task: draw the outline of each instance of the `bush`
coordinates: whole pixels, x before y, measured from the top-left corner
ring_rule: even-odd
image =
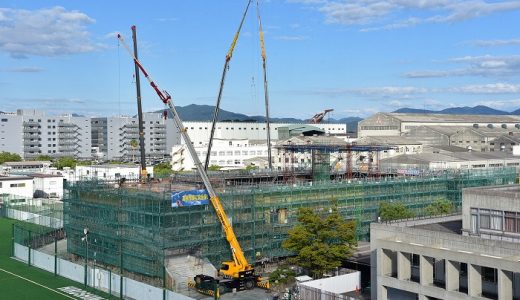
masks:
[[[403,219],[410,218],[415,216],[414,212],[409,209],[402,203],[392,203],[384,202],[380,204],[379,211],[379,215],[382,221],[387,221]]]

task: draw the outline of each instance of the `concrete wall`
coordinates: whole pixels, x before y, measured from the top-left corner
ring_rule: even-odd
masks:
[[[312,287],[320,289],[329,292],[337,294],[345,293],[358,290],[361,286],[360,280],[361,278],[361,273],[358,271],[352,273],[330,277],[331,278],[326,278],[299,283],[299,285]]]
[[[80,283],[84,283],[85,265],[74,263],[60,258],[56,258],[52,255],[37,251],[16,243],[14,245],[14,256],[19,259],[25,262],[29,262],[29,254],[31,263],[34,266],[50,272],[55,272],[59,275]],[[89,266],[87,270],[87,286],[115,295],[119,295],[120,291],[120,276],[112,273],[110,271]],[[123,277],[123,295],[125,299],[147,300],[148,299],[163,299],[163,289],[146,284],[129,278]],[[166,299],[185,300],[192,300],[192,298],[170,291],[165,291],[166,295]],[[57,260],[55,265],[55,259]]]

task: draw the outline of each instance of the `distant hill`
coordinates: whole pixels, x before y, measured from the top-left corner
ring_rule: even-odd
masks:
[[[520,114],[520,109],[512,112],[508,112],[491,108],[483,105],[477,105],[479,106],[471,107],[466,106],[464,107],[457,107],[449,108],[438,111],[420,109],[408,108],[401,108],[393,112],[398,113],[420,113],[424,114],[426,113],[447,114],[478,115],[505,115],[516,114],[516,115]]]
[[[214,110],[214,106],[206,105],[201,105],[192,104],[185,106],[175,106],[182,120],[187,121],[212,121],[213,117]],[[249,122],[265,122],[265,116],[250,116],[243,114],[231,112],[220,108],[219,115],[219,121]],[[305,122],[305,120],[294,118],[271,118],[271,122],[288,123],[300,123]],[[343,118],[347,121],[350,121],[350,118]],[[168,112],[170,118],[172,117],[170,112]],[[162,113],[162,109],[161,111],[156,111]],[[342,119],[339,121],[343,122]]]
[[[401,108],[394,111],[392,112],[397,113],[419,113],[423,114],[430,113],[440,113],[436,111],[422,109],[408,108]]]

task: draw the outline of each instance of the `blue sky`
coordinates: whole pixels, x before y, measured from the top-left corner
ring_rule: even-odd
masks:
[[[259,2],[266,43],[271,114],[276,117],[310,118],[313,114],[327,108],[335,109],[331,117],[366,116],[378,111],[392,111],[400,107],[439,109],[456,106],[486,105],[511,112],[520,106],[520,1],[442,0],[396,0],[390,1],[368,0],[272,0]],[[201,104],[214,105],[225,56],[246,5],[247,0],[133,1],[24,1],[4,0],[0,5],[0,111],[13,111],[17,108],[34,108],[46,110],[51,114],[75,112],[89,116],[100,116],[136,113],[133,62],[114,36],[120,31],[131,45],[130,25],[137,25],[140,59],[160,87],[169,91],[176,105]],[[230,64],[222,101],[222,109],[253,115],[263,115],[263,85],[255,1],[251,6]],[[157,110],[164,107],[143,80],[143,106],[146,111]]]

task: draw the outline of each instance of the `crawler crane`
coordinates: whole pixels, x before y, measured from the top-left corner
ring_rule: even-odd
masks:
[[[132,52],[121,34],[116,35],[121,43],[133,59],[135,64],[140,70],[163,103],[167,105],[173,116],[173,119],[181,134],[192,159],[210,197],[210,201],[221,224],[227,240],[230,246],[233,261],[224,261],[218,273],[227,279],[220,281],[212,277],[204,275],[199,275],[195,276],[195,287],[198,291],[203,292],[208,291],[205,287],[208,282],[219,284],[222,287],[228,289],[236,288],[238,290],[252,289],[256,286],[269,289],[269,282],[255,273],[254,266],[248,262],[231,225],[220,200],[214,189],[202,164],[197,155],[190,138],[180,118],[172,101],[171,95],[165,90],[161,91],[157,85],[152,79],[146,70]]]

